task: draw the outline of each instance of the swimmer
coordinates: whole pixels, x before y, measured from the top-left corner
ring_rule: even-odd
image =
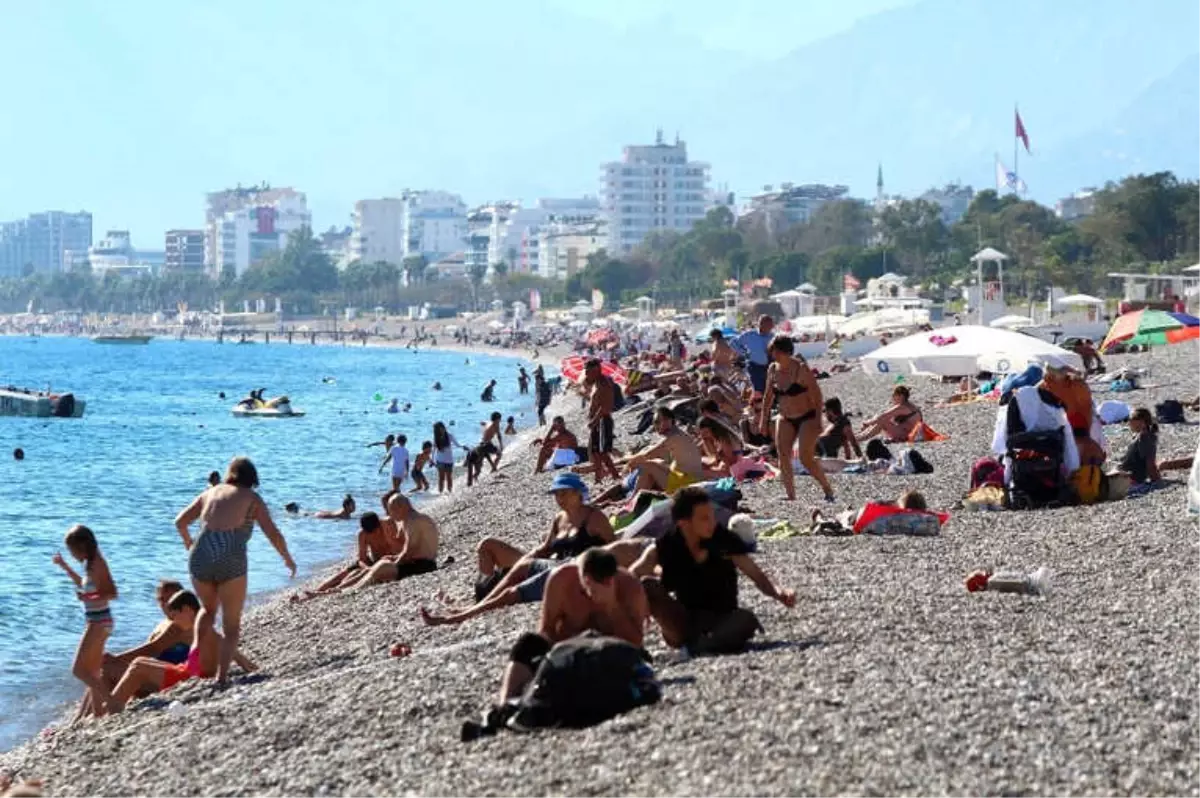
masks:
[[[398,398],[393,397],[390,402],[387,408],[386,413],[392,414],[400,412],[398,402]]]
[[[438,391],[442,390],[442,386],[440,382],[441,381],[435,381],[435,382],[432,386],[432,390]]]
[[[515,427],[515,420],[513,416],[508,416],[506,420],[506,426],[502,433],[505,435],[515,436],[519,433]]]
[[[284,508],[286,513],[292,514],[300,514],[300,507],[298,503],[294,502],[288,502]]]
[[[220,484],[221,480],[221,474],[217,471],[212,471],[209,475],[207,480],[210,487]]]
[[[323,510],[313,513],[313,518],[321,520],[347,520],[352,516],[356,509],[356,504],[352,496],[348,494],[343,498],[342,507],[340,511],[335,511]]]
[[[19,447],[14,449],[13,454],[14,459],[18,461],[23,461],[25,454],[22,448]]]

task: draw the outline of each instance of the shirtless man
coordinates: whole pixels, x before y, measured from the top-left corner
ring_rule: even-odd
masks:
[[[335,592],[348,583],[353,584],[354,578],[362,575],[385,556],[393,556],[399,553],[402,547],[397,540],[389,535],[376,512],[367,511],[360,517],[360,531],[357,537],[357,556],[355,562],[340,570],[314,590],[306,590],[290,599],[294,603]]]
[[[622,639],[640,648],[643,641],[643,631],[649,611],[645,593],[638,579],[619,567],[616,558],[609,552],[592,548],[575,562],[557,569],[549,578],[537,633],[524,633],[514,645],[503,677],[499,701],[502,705],[520,694],[532,679],[540,662],[555,644],[588,631]]]
[[[436,570],[436,559],[439,541],[439,531],[433,519],[417,511],[408,498],[396,492],[389,498],[387,511],[390,518],[396,522],[398,535],[402,542],[399,554],[382,557],[367,569],[357,571],[328,593],[362,589],[370,585],[398,580]]]
[[[490,416],[490,421],[485,425],[478,449],[483,458],[490,464],[492,473],[496,471],[502,455],[503,439],[501,432],[501,426],[502,414],[494,411]]]
[[[725,339],[723,334],[719,329],[714,329],[710,332],[712,367],[714,373],[722,376],[726,376],[732,373],[737,355],[733,349]]]
[[[577,436],[566,427],[564,418],[556,415],[552,420],[549,432],[545,438],[534,442],[540,446],[534,473],[542,473],[548,461],[555,467],[563,467],[577,464],[587,458],[587,449],[580,450]]]
[[[494,391],[497,383],[495,379],[491,379],[481,394],[480,400],[484,402],[490,402],[494,401]]]
[[[608,474],[619,481],[620,475],[612,461],[611,454],[613,449],[615,432],[612,414],[615,403],[615,391],[619,390],[615,383],[603,374],[599,359],[592,358],[587,361],[584,374],[584,385],[588,393],[589,460],[595,465],[595,474],[596,484],[601,484]]]
[[[634,490],[652,490],[672,494],[681,488],[702,480],[704,474],[703,453],[697,443],[677,426],[675,413],[669,407],[660,407],[656,412],[655,419],[656,429],[664,439],[650,449],[629,458],[626,462],[630,473],[639,472],[634,485]]]

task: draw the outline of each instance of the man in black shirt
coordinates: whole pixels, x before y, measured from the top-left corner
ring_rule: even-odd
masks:
[[[671,515],[676,527],[647,549],[631,570],[634,575],[641,577],[652,615],[659,624],[665,642],[672,648],[685,648],[691,653],[727,653],[742,650],[759,625],[753,613],[738,607],[737,571],[744,573],[761,592],[790,608],[795,605],[795,591],[777,586],[759,567],[749,555],[747,546],[739,537],[723,527],[717,526],[711,500],[702,488],[688,487],[679,491],[673,500]],[[652,576],[657,566],[660,577]]]

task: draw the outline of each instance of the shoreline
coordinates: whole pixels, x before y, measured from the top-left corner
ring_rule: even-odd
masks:
[[[1029,512],[972,513],[956,511],[942,535],[930,538],[804,537],[761,542],[755,558],[771,576],[800,594],[796,609],[786,610],[740,580],[740,597],[767,628],[761,643],[744,655],[670,663],[657,630],[646,637],[660,677],[669,683],[662,702],[584,731],[502,735],[465,745],[457,742],[458,723],[477,715],[494,693],[512,640],[537,623],[538,607],[527,604],[455,627],[424,627],[415,611],[441,589],[458,598],[470,595],[478,540],[491,535],[524,547],[541,538],[554,514],[548,475],[532,476],[530,448],[518,445],[494,475],[428,509],[442,529],[439,561],[453,555],[455,563],[423,577],[290,606],[281,595],[247,613],[244,643],[265,672],[221,690],[203,682],[182,685],[160,699],[135,703],[128,713],[34,739],[0,757],[0,767],[47,779],[52,794],[517,794],[993,794],[1180,794],[1198,784],[1196,718],[1200,610],[1194,601],[1200,555],[1178,481],[1140,498],[1085,507]],[[931,425],[949,439],[920,446],[937,473],[904,477],[833,475],[841,506],[920,489],[939,509],[959,500],[974,458],[989,445],[996,408],[986,403],[937,409],[954,386],[913,380]],[[1144,406],[1197,391],[1194,343],[1136,356],[1114,356],[1112,366],[1147,363],[1179,385],[1121,395],[1121,400]],[[1032,570],[1042,564],[1056,572],[1055,593],[1041,598],[964,591],[961,579],[975,568]],[[784,502],[777,481],[744,484],[745,503],[762,516],[801,521],[820,495],[812,480],[800,478],[797,503]],[[885,403],[892,384],[858,370],[822,382],[859,412]],[[1195,426],[1163,426],[1160,459],[1195,452]],[[579,432],[578,400],[553,405]],[[394,660],[387,651],[398,639],[412,645],[413,656]],[[1105,431],[1114,450],[1130,441],[1124,426]]]
[[[354,548],[353,533],[358,530],[354,521],[338,526],[348,536],[342,554],[309,563],[288,583],[263,588],[248,593],[246,607],[247,612],[279,600],[286,601],[291,594],[306,587],[314,586],[327,577],[334,566],[344,561]],[[78,685],[67,674],[68,695],[57,707],[53,716],[44,726],[27,726],[28,734],[23,737],[14,737],[6,748],[0,751],[0,756],[35,741],[48,731],[58,729],[75,711],[78,697],[72,688]],[[533,363],[530,353],[483,346],[475,347],[426,347],[441,354],[459,353],[472,357],[497,357],[495,364],[516,359]],[[464,471],[459,463],[456,467],[456,490],[451,494],[438,495],[435,480],[433,492],[411,496],[415,505],[424,512],[434,512],[441,503],[475,489],[466,487]],[[520,429],[516,438],[506,439],[506,452],[527,447],[530,440],[537,435],[536,415],[531,413],[533,426]],[[379,498],[387,491],[382,482],[378,490],[373,490],[365,501],[360,500],[360,510],[376,510]],[[554,357],[544,351],[540,360],[549,366]],[[64,338],[85,338],[81,336],[54,334],[45,337]],[[189,341],[212,343],[214,339],[190,338]],[[323,351],[328,346],[336,346],[337,342],[320,342]],[[20,722],[10,718],[8,722],[18,729]],[[564,397],[556,396],[551,405],[551,409]],[[390,342],[382,342],[392,348],[403,348]],[[64,666],[64,672],[69,671],[69,659]],[[27,337],[6,335],[10,338]],[[411,480],[406,487],[412,488]]]

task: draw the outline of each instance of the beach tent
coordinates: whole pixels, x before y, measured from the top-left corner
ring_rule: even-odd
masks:
[[[836,315],[817,315],[813,316],[802,316],[794,318],[789,321],[791,334],[822,334],[828,332],[835,332],[839,330],[840,325],[847,321],[847,317]]]
[[[863,334],[870,334],[888,330],[907,330],[930,322],[929,310],[917,308],[909,310],[898,308],[885,308],[880,310],[857,314],[842,321],[836,329],[837,333],[843,337],[850,337]]]
[[[970,376],[982,371],[998,374],[1017,373],[1033,363],[1068,367],[1082,371],[1082,360],[1080,356],[1037,338],[1011,331],[975,325],[963,325],[943,328],[935,332],[922,332],[899,339],[864,356],[862,362],[864,371],[885,376],[897,374],[918,373],[946,376]]]
[[[1005,315],[990,322],[989,326],[994,328],[1017,329],[1024,327],[1034,326],[1034,322],[1031,318],[1020,315]]]
[[[1200,263],[1198,263],[1183,269],[1184,272],[1193,273],[1200,272]]]

